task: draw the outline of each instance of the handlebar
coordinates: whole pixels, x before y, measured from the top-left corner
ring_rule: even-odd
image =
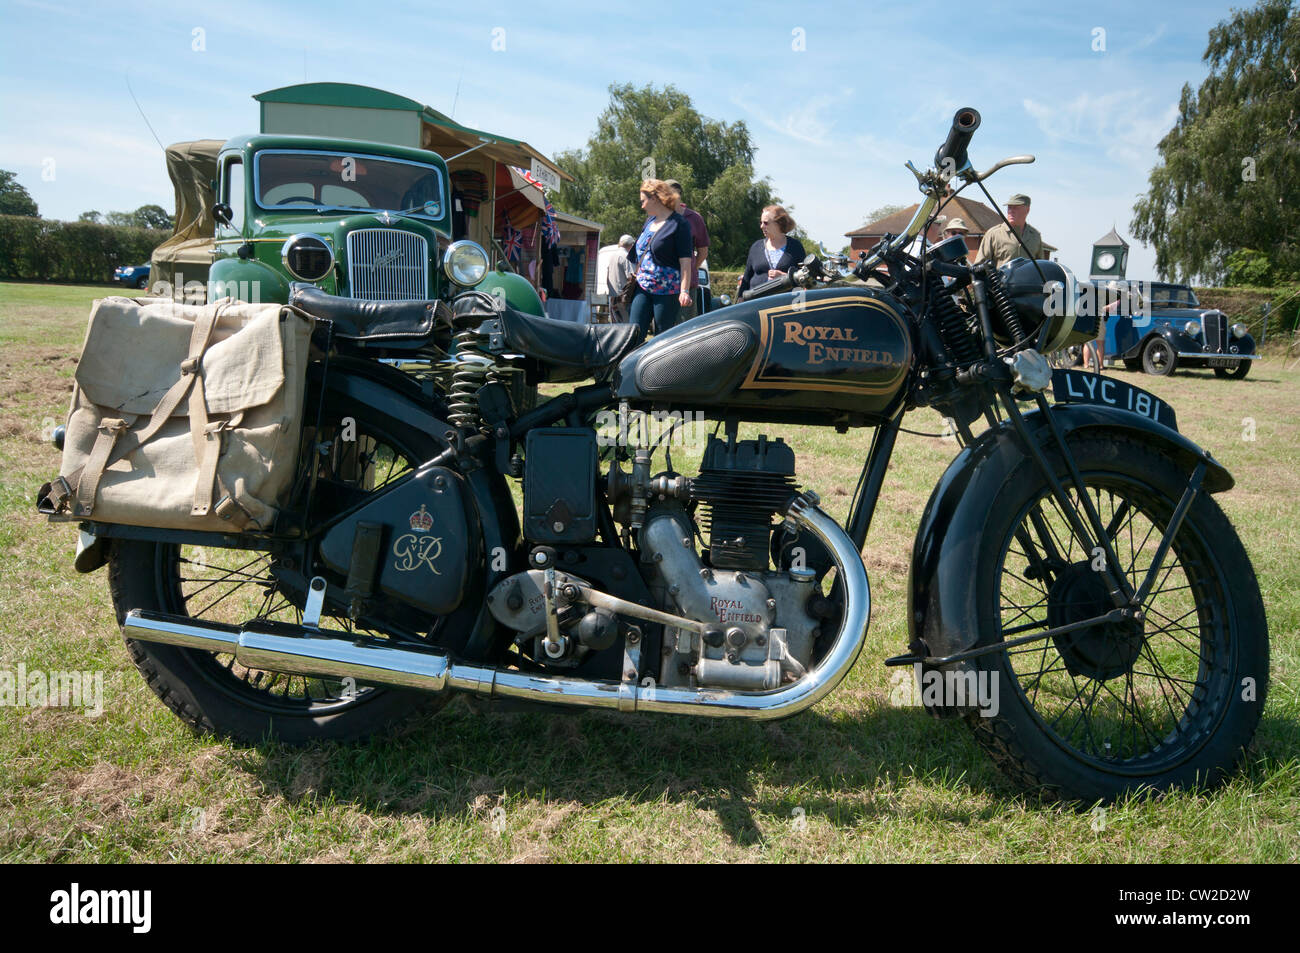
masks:
[[[967,148],[974,132],[979,128],[981,121],[980,113],[972,107],[964,107],[956,112],[947,138],[936,153],[934,162],[937,169],[944,169],[951,163],[952,167],[950,171],[954,173],[963,169],[968,165]]]
[[[742,293],[740,297],[742,301],[747,301],[752,299],[793,289],[795,285],[792,275],[788,272],[780,278],[770,280],[754,286]]]

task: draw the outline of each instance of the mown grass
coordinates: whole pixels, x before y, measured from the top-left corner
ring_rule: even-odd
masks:
[[[883,658],[905,648],[906,575],[912,537],[927,496],[956,450],[951,440],[902,435],[864,556],[872,584],[873,615],[864,655],[838,691],[796,719],[764,725],[608,713],[483,713],[458,700],[436,716],[417,716],[393,734],[363,745],[243,746],[193,735],[158,702],[130,663],[114,622],[103,571],[81,577],[71,567],[75,529],[49,525],[33,511],[34,489],[57,472],[60,458],[41,433],[64,416],[90,301],[112,289],[4,284],[0,297],[0,670],[102,670],[106,709],[98,719],[64,708],[0,708],[0,859],[15,861],[677,861],[1294,862],[1300,847],[1300,705],[1297,699],[1300,615],[1300,458],[1296,415],[1300,378],[1296,356],[1278,352],[1241,381],[1220,381],[1206,370],[1157,379],[1116,372],[1172,402],[1184,434],[1211,449],[1237,477],[1237,487],[1218,498],[1241,534],[1261,583],[1272,635],[1272,687],[1256,742],[1240,775],[1213,794],[1184,793],[1114,804],[1102,814],[1037,803],[1005,781],[960,723],[932,721],[920,709],[893,707]],[[845,517],[869,433],[768,427],[797,449],[800,482],[819,492],[833,516]],[[921,411],[906,422],[913,429],[938,434],[938,417]],[[678,451],[673,464],[689,473],[693,455]]]

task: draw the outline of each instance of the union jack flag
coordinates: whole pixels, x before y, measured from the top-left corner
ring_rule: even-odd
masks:
[[[526,181],[536,187],[540,190],[544,190],[544,185],[531,174],[531,172],[520,167],[510,167]]]
[[[524,236],[523,232],[512,227],[506,215],[503,233],[503,248],[509,261],[516,261],[521,258],[524,241]]]
[[[555,216],[555,210],[548,200],[545,205],[544,218],[541,226],[543,234],[548,244],[554,247],[560,245],[560,231]]]

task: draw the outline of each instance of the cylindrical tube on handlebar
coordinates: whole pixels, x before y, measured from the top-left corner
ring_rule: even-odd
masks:
[[[742,293],[741,300],[746,301],[759,297],[790,290],[795,286],[789,272],[778,279],[774,279],[753,287]]]
[[[948,137],[935,154],[935,169],[943,170],[948,159],[953,163],[952,172],[965,167],[967,160],[967,148],[973,134],[979,127],[981,120],[979,112],[972,107],[963,107],[955,113]]]

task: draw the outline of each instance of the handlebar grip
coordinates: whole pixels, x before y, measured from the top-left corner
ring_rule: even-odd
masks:
[[[759,297],[791,290],[794,286],[792,276],[788,273],[780,278],[770,280],[759,285],[754,286],[741,294],[741,301],[747,301]]]
[[[942,169],[950,158],[954,166],[954,171],[963,168],[967,162],[967,147],[975,131],[979,128],[981,121],[980,113],[972,107],[963,107],[956,112],[947,138],[935,154],[935,169]]]

